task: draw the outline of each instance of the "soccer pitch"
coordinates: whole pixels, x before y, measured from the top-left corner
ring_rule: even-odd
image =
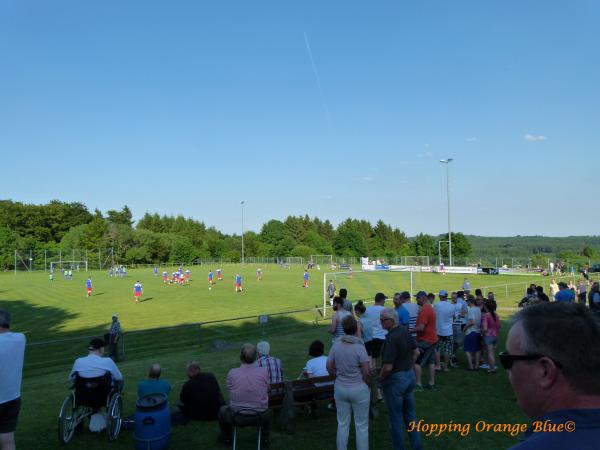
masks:
[[[330,346],[330,337],[326,332],[329,316],[324,322],[314,307],[323,303],[323,271],[310,270],[310,288],[302,288],[303,267],[287,269],[263,264],[263,281],[256,280],[256,265],[230,265],[222,267],[224,278],[209,289],[207,275],[210,267],[192,267],[191,282],[188,286],[166,285],[148,269],[129,270],[125,278],[109,278],[107,272],[75,272],[72,280],[65,280],[58,272],[52,282],[45,273],[0,274],[0,306],[13,312],[13,330],[26,332],[28,341],[23,384],[23,406],[17,436],[18,448],[60,448],[56,438],[56,419],[59,406],[68,389],[66,378],[73,360],[86,353],[87,337],[105,334],[114,312],[118,315],[126,335],[126,355],[119,365],[125,376],[125,414],[134,413],[136,382],[145,377],[148,365],[157,361],[163,365],[163,376],[173,383],[170,405],[175,405],[185,377],[183,370],[186,361],[197,358],[205,371],[215,372],[224,392],[226,371],[239,364],[239,345],[246,341],[270,340],[273,354],[283,360],[286,379],[296,378],[308,358],[307,347],[317,337]],[[417,394],[417,415],[429,422],[471,422],[482,419],[492,422],[525,422],[524,418],[516,406],[505,373],[501,371],[493,377],[483,373],[467,374],[463,369],[437,376],[440,391]],[[311,445],[315,448],[332,448],[335,441],[336,416],[324,410],[317,421],[298,413],[296,439],[274,428],[272,448],[299,449]],[[372,299],[376,291],[391,296],[395,291],[410,290],[410,273],[370,273],[354,272],[352,279],[342,274],[332,278],[338,289],[347,287],[350,299]],[[472,288],[491,286],[498,299],[500,315],[505,318],[511,313],[529,282],[549,282],[541,277],[489,276],[468,276]],[[425,438],[425,448],[506,448],[516,441],[506,434],[474,433],[466,437],[454,434]],[[217,423],[195,423],[174,430],[172,449],[216,448]],[[415,274],[413,278],[413,291],[459,290],[464,275]],[[381,404],[382,416],[371,424],[371,448],[391,449],[385,407]],[[104,435],[97,436],[88,431],[75,435],[71,448],[101,449],[107,446]],[[110,448],[132,448],[132,432],[125,431]],[[143,284],[144,291],[141,303],[133,302],[133,285],[137,279]],[[213,321],[217,323],[136,333],[129,332]],[[271,315],[266,326],[259,325],[254,316],[288,311],[288,315]],[[236,294],[233,283],[236,272],[242,274],[244,291]],[[244,449],[253,446],[254,433],[242,432]],[[86,298],[85,281],[91,274],[94,288],[92,297]],[[73,339],[53,344],[34,345],[45,341]],[[495,402],[485,401],[492,394]],[[250,317],[242,320],[225,319]]]

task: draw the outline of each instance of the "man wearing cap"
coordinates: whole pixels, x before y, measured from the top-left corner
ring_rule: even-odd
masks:
[[[402,306],[407,300],[405,296],[408,295],[408,300],[410,300],[410,293],[406,292],[398,293],[398,292],[394,294],[393,300],[394,308],[397,314],[398,318],[398,323],[404,326],[408,329],[410,322],[410,315],[407,309]]]
[[[111,358],[106,358],[102,357],[105,349],[105,341],[99,338],[95,338],[90,341],[88,348],[89,352],[87,356],[76,359],[68,379],[74,380],[77,374],[83,378],[93,378],[102,376],[108,372],[110,373],[114,384],[121,387],[123,383],[123,377],[115,363]]]
[[[4,450],[14,450],[15,446],[14,433],[16,429],[21,404],[20,397],[23,364],[26,340],[24,334],[20,333],[15,333],[10,331],[11,318],[10,312],[4,310],[0,310],[0,448]]]
[[[420,290],[416,295],[417,304],[422,307],[417,318],[416,328],[417,336],[417,344],[420,354],[416,361],[415,368],[417,385],[415,390],[419,391],[423,389],[421,381],[422,369],[429,366],[429,384],[425,387],[428,389],[435,389],[435,346],[438,340],[436,329],[436,318],[434,309],[428,301],[426,292]]]
[[[439,302],[435,304],[435,318],[438,341],[436,353],[436,363],[438,368],[440,365],[440,356],[443,355],[444,363],[443,371],[448,373],[450,365],[450,359],[453,349],[453,322],[455,310],[455,306],[450,302],[448,300],[448,292],[442,289],[439,293]]]

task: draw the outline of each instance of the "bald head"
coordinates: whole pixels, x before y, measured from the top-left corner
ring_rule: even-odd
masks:
[[[156,379],[160,378],[161,374],[161,367],[159,363],[155,363],[150,366],[148,374],[148,377],[152,379]]]
[[[186,371],[189,378],[193,378],[195,376],[200,373],[201,369],[199,364],[197,361],[193,360],[189,362],[188,363],[186,367]]]
[[[257,353],[256,349],[254,345],[249,343],[247,343],[242,346],[241,350],[240,357],[241,362],[247,364],[251,364],[255,362],[257,358]]]

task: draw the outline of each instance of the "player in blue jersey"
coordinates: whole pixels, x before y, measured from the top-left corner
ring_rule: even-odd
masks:
[[[243,288],[242,287],[242,278],[240,274],[236,274],[235,281],[235,292],[242,292]]]
[[[87,297],[90,297],[92,294],[92,282],[91,277],[88,277],[87,281],[86,279]]]
[[[211,269],[208,274],[208,281],[210,285],[213,285],[213,274],[212,269]]]
[[[163,271],[162,274],[163,283],[166,284],[170,283],[169,282],[168,273],[167,271]]]
[[[222,281],[223,278],[221,269],[219,268],[217,268],[216,271],[217,281]]]
[[[158,267],[154,266],[153,270],[153,274],[155,277],[158,276]]]
[[[133,291],[134,299],[134,300],[137,304],[141,298],[143,293],[143,289],[141,284],[138,279],[134,285]]]
[[[304,282],[303,285],[304,288],[308,288],[309,286],[309,276],[308,271],[305,271],[303,277]]]

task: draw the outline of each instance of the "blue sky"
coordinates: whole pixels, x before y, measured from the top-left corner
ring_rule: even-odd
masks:
[[[245,228],[257,230],[269,219],[308,214],[337,223],[347,217],[385,221],[411,235],[421,232],[436,234],[447,231],[445,170],[439,159],[451,157],[450,175],[453,230],[482,235],[565,235],[598,234],[597,188],[600,158],[600,61],[598,57],[600,3],[592,0],[552,1],[509,0],[497,1],[273,1],[171,2],[106,0],[101,2],[4,0],[0,8],[0,151],[2,155],[0,197],[35,204],[52,200],[79,201],[103,211],[129,205],[137,219],[146,211],[190,216],[229,233],[240,231],[240,201],[245,200]]]

